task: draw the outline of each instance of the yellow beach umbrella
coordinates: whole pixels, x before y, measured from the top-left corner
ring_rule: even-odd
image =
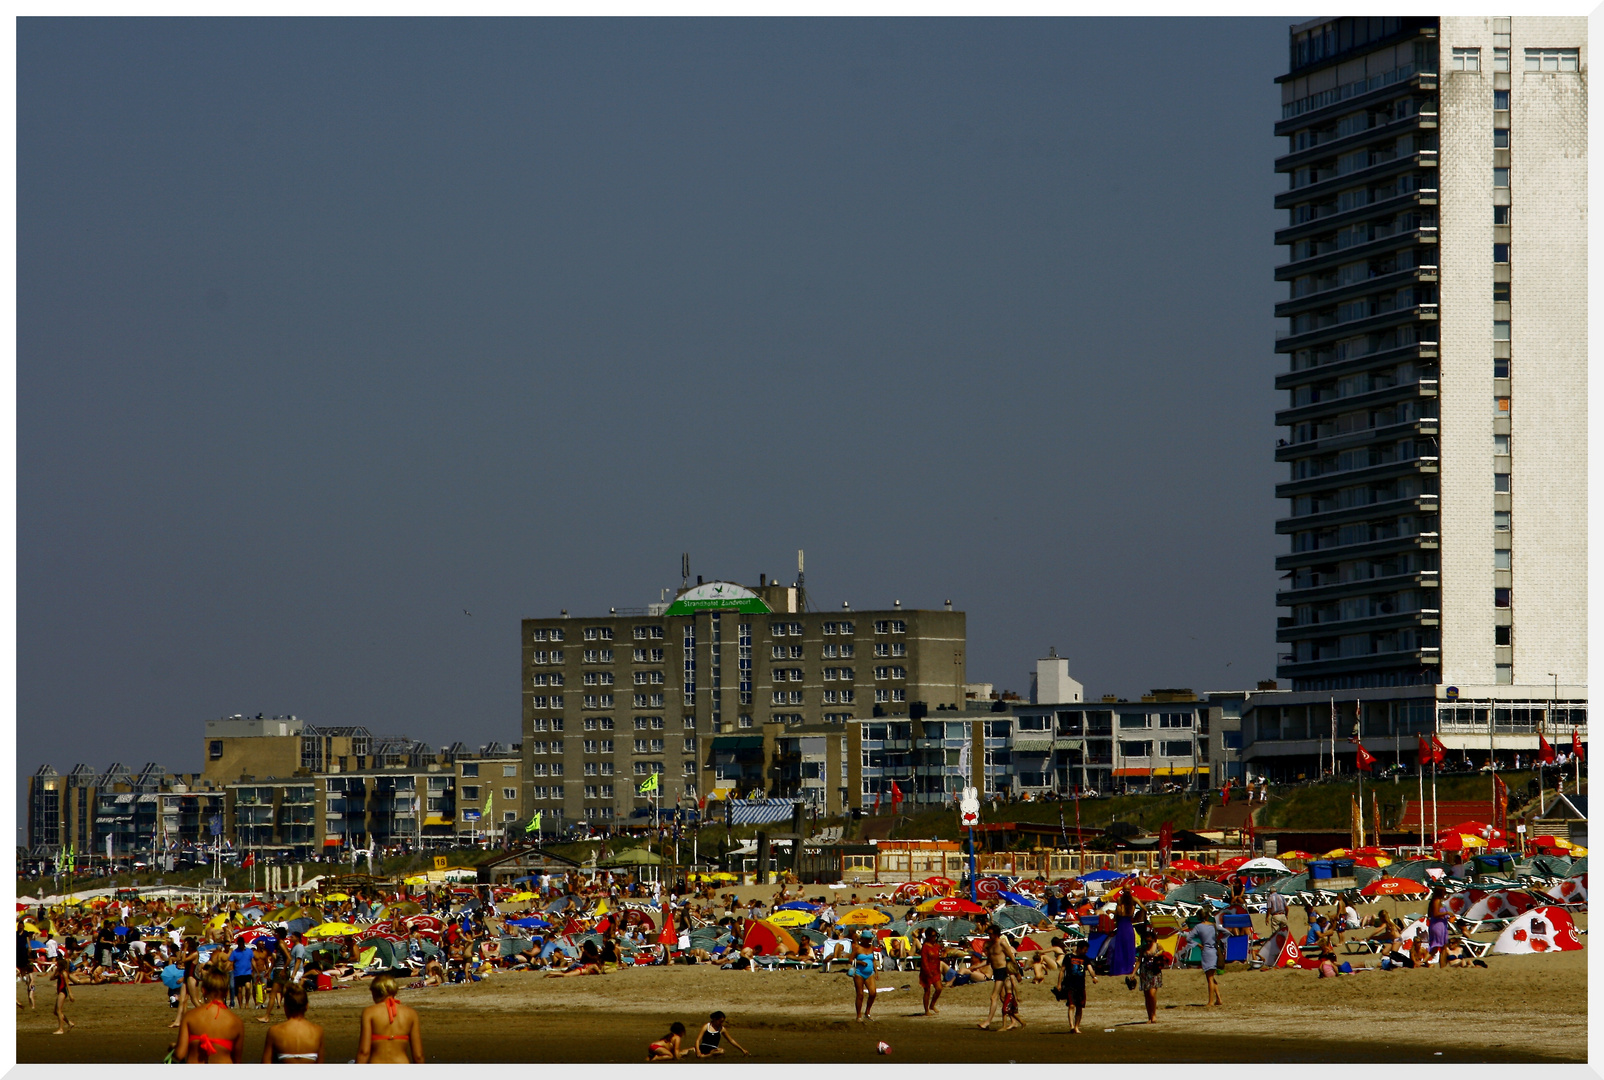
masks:
[[[867,908],[858,908],[847,912],[836,920],[836,925],[855,926],[873,926],[889,922],[891,918],[883,912]]]
[[[339,937],[362,932],[361,928],[353,924],[336,922],[331,922],[316,926],[307,931],[306,937],[319,938]]]
[[[527,891],[523,891],[513,895],[508,898],[507,902],[514,903],[527,901],[536,898],[536,894]]]
[[[325,896],[321,899],[328,901],[349,901],[350,895],[343,893],[333,893]]]
[[[782,927],[804,926],[812,923],[816,917],[813,913],[804,910],[794,909],[788,909],[775,912],[767,920],[773,924]]]

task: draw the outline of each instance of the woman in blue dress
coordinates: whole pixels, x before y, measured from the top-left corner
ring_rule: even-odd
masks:
[[[1134,918],[1140,906],[1134,895],[1134,883],[1130,882],[1121,890],[1116,909],[1116,926],[1109,950],[1109,974],[1116,976],[1129,976],[1135,971],[1137,954]]]

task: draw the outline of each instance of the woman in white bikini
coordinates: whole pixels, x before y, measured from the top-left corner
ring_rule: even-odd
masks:
[[[262,1058],[262,1064],[289,1063],[304,1064],[321,1063],[325,1030],[320,1025],[312,1023],[305,1018],[308,1005],[307,991],[299,983],[291,983],[283,990],[283,1002],[286,1020],[269,1028]]]

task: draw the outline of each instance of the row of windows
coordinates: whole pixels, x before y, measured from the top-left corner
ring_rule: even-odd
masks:
[[[642,648],[633,649],[633,661],[637,663],[661,663],[665,657],[664,649],[658,648],[647,649]]]
[[[551,628],[549,629],[534,629],[531,633],[531,640],[543,642],[560,642],[565,640],[564,630],[560,628]]]
[[[1524,71],[1529,72],[1575,72],[1579,70],[1579,50],[1575,48],[1529,48],[1524,51]],[[1452,49],[1451,62],[1453,71],[1479,72],[1481,68],[1481,48],[1456,48]],[[1493,47],[1492,70],[1496,72],[1509,72],[1511,68],[1511,49],[1507,47]]]
[[[583,675],[583,684],[587,686],[606,685],[613,685],[614,681],[614,675],[610,672],[585,672]]]
[[[462,763],[461,768],[463,777],[474,778],[479,776],[480,763]],[[502,764],[502,777],[512,777],[517,775],[517,764]]]
[[[875,680],[901,680],[906,678],[906,668],[899,666],[880,666],[875,668]]]
[[[583,655],[583,662],[587,664],[610,664],[614,662],[614,649],[586,649]]]
[[[633,632],[634,640],[662,640],[664,636],[664,627],[655,626],[635,626]]]
[[[476,785],[462,787],[462,796],[465,801],[477,801],[480,797],[480,787]],[[502,788],[500,797],[505,801],[515,801],[518,797],[518,792],[516,788]]]
[[[536,650],[531,653],[531,664],[563,664],[565,660],[564,650]]]
[[[633,680],[635,685],[661,685],[666,681],[663,671],[635,671]]]
[[[614,632],[612,628],[608,627],[586,627],[583,632],[584,640],[588,641],[605,640],[609,641],[614,639]]]

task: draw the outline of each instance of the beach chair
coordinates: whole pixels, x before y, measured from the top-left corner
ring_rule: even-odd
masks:
[[[1181,923],[1178,917],[1172,914],[1159,914],[1149,916],[1149,924],[1153,930],[1160,946],[1170,959],[1170,966],[1176,966],[1176,955],[1181,940],[1180,935]]]
[[[1101,958],[1112,940],[1112,935],[1104,933],[1098,930],[1098,919],[1094,917],[1080,919],[1080,925],[1086,933],[1088,942],[1087,955],[1087,964],[1092,964]]]
[[[1244,913],[1226,913],[1220,917],[1220,925],[1225,930],[1246,930],[1246,933],[1228,935],[1223,940],[1223,949],[1220,950],[1222,963],[1244,963],[1248,961],[1253,938],[1251,915]]]

